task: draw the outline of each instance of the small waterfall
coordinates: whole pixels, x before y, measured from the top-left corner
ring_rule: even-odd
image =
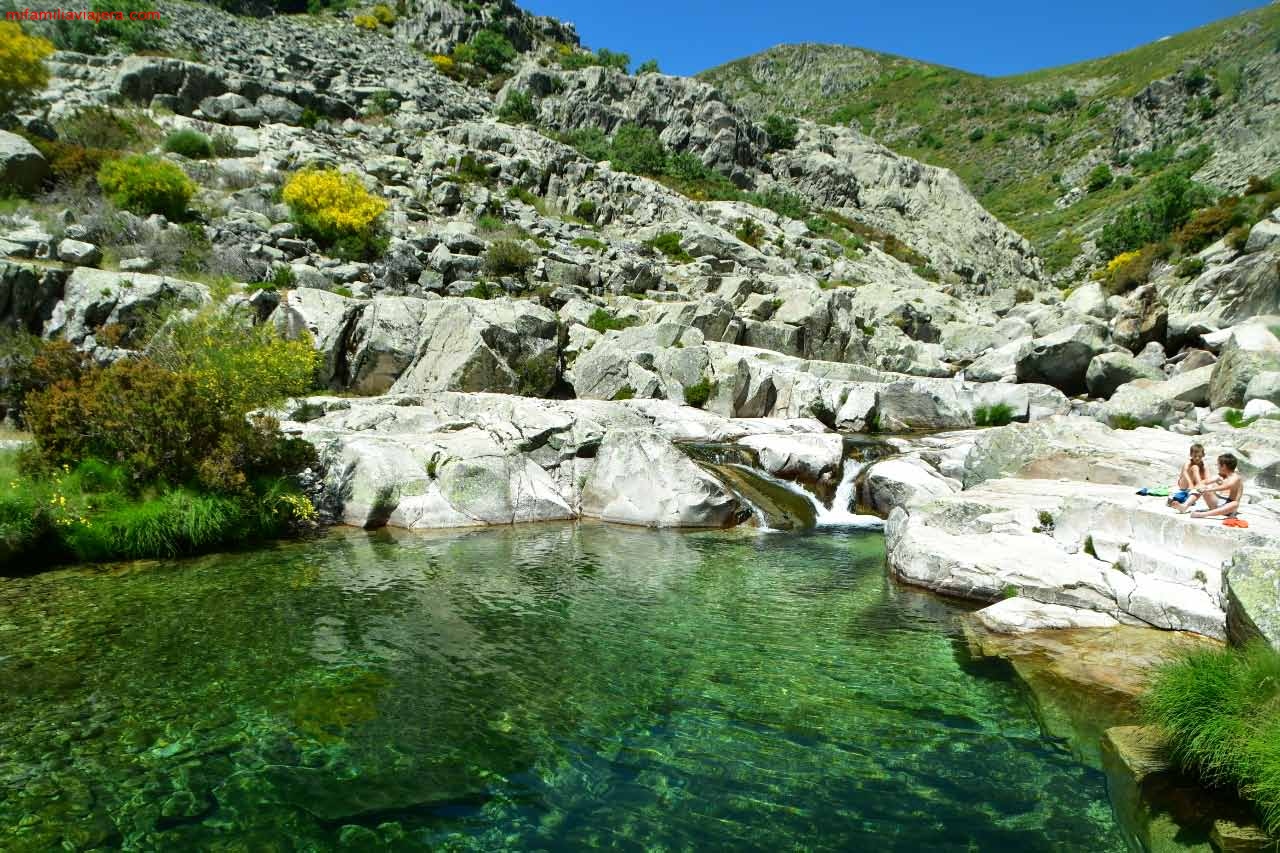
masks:
[[[853,500],[858,476],[864,465],[852,459],[845,462],[845,471],[831,507],[824,506],[814,495],[799,484],[779,478],[761,470],[748,468],[738,465],[725,466],[740,470],[789,492],[809,503],[813,509],[815,526],[835,526],[877,529],[883,527],[883,519],[873,515],[863,515],[852,512],[848,509]]]
[[[842,476],[830,506],[800,484],[777,477],[763,470],[754,452],[736,445],[713,443],[690,443],[682,445],[686,453],[701,467],[711,473],[736,495],[751,512],[759,529],[767,531],[824,527],[880,529],[884,522],[877,516],[860,514],[849,509],[856,504],[859,474],[873,461],[895,454],[897,450],[885,442],[861,436],[846,437]]]
[[[848,509],[855,502],[858,478],[866,463],[851,459],[845,459],[842,478],[837,488],[831,507],[823,507],[819,505],[817,513],[817,522],[819,526],[845,526],[871,528],[882,528],[884,521],[877,516],[859,514]]]

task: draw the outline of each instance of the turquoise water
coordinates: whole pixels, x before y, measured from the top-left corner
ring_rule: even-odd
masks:
[[[425,536],[347,531],[259,551],[104,570],[69,570],[0,582],[0,849],[262,850],[1089,850],[1122,849],[1101,776],[1043,737],[1017,684],[965,661],[954,605],[886,580],[879,534],[833,531],[764,535],[748,530],[683,534],[568,523]]]

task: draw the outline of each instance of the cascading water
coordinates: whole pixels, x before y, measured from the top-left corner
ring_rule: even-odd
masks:
[[[823,507],[819,504],[817,510],[817,522],[819,526],[842,526],[872,528],[883,528],[883,520],[876,516],[860,514],[850,510],[856,496],[858,477],[866,463],[846,458],[842,478],[834,496],[831,507]]]
[[[845,472],[831,507],[824,506],[814,495],[799,484],[776,477],[760,470],[734,464],[725,467],[741,470],[794,494],[809,502],[813,507],[816,526],[836,526],[875,529],[883,527],[883,520],[876,516],[859,514],[848,509],[853,497],[857,476],[864,464],[848,459],[845,464]]]

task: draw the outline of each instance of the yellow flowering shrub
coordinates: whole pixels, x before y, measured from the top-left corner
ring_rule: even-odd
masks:
[[[378,19],[372,15],[356,15],[353,20],[354,25],[362,29],[373,31],[378,29],[380,25]]]
[[[381,218],[387,207],[386,202],[366,189],[357,177],[332,169],[311,169],[295,173],[285,184],[282,195],[296,222],[315,239],[337,250],[341,257],[368,257],[378,254],[385,242],[380,233]]]
[[[394,10],[388,4],[376,4],[372,10],[372,16],[381,24],[388,27],[395,23],[397,16]]]
[[[43,88],[48,80],[48,71],[42,60],[54,51],[53,45],[45,39],[26,35],[17,23],[0,21],[0,116],[18,107],[28,95]]]
[[[1107,264],[1105,273],[1108,277],[1113,274],[1118,270],[1130,264],[1142,254],[1140,250],[1125,252],[1118,255],[1111,259]]]
[[[1122,294],[1146,282],[1149,276],[1155,260],[1156,250],[1155,245],[1148,245],[1139,250],[1124,252],[1112,258],[1103,269],[1098,271],[1094,277],[1102,282],[1106,290],[1113,295]]]
[[[99,169],[97,180],[104,192],[116,206],[140,215],[159,213],[170,219],[182,219],[196,186],[178,166],[160,157],[140,155],[117,160],[109,160]]]
[[[447,76],[454,77],[458,72],[457,66],[453,58],[449,56],[440,54],[436,54],[430,58],[436,69]]]

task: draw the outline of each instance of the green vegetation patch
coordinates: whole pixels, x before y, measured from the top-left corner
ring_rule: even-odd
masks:
[[[1158,669],[1142,704],[1147,722],[1159,727],[1168,740],[1177,761],[1188,770],[1196,772],[1210,784],[1234,787],[1257,808],[1264,828],[1273,836],[1280,835],[1280,654],[1260,642],[1243,649],[1215,648],[1195,652]]]

